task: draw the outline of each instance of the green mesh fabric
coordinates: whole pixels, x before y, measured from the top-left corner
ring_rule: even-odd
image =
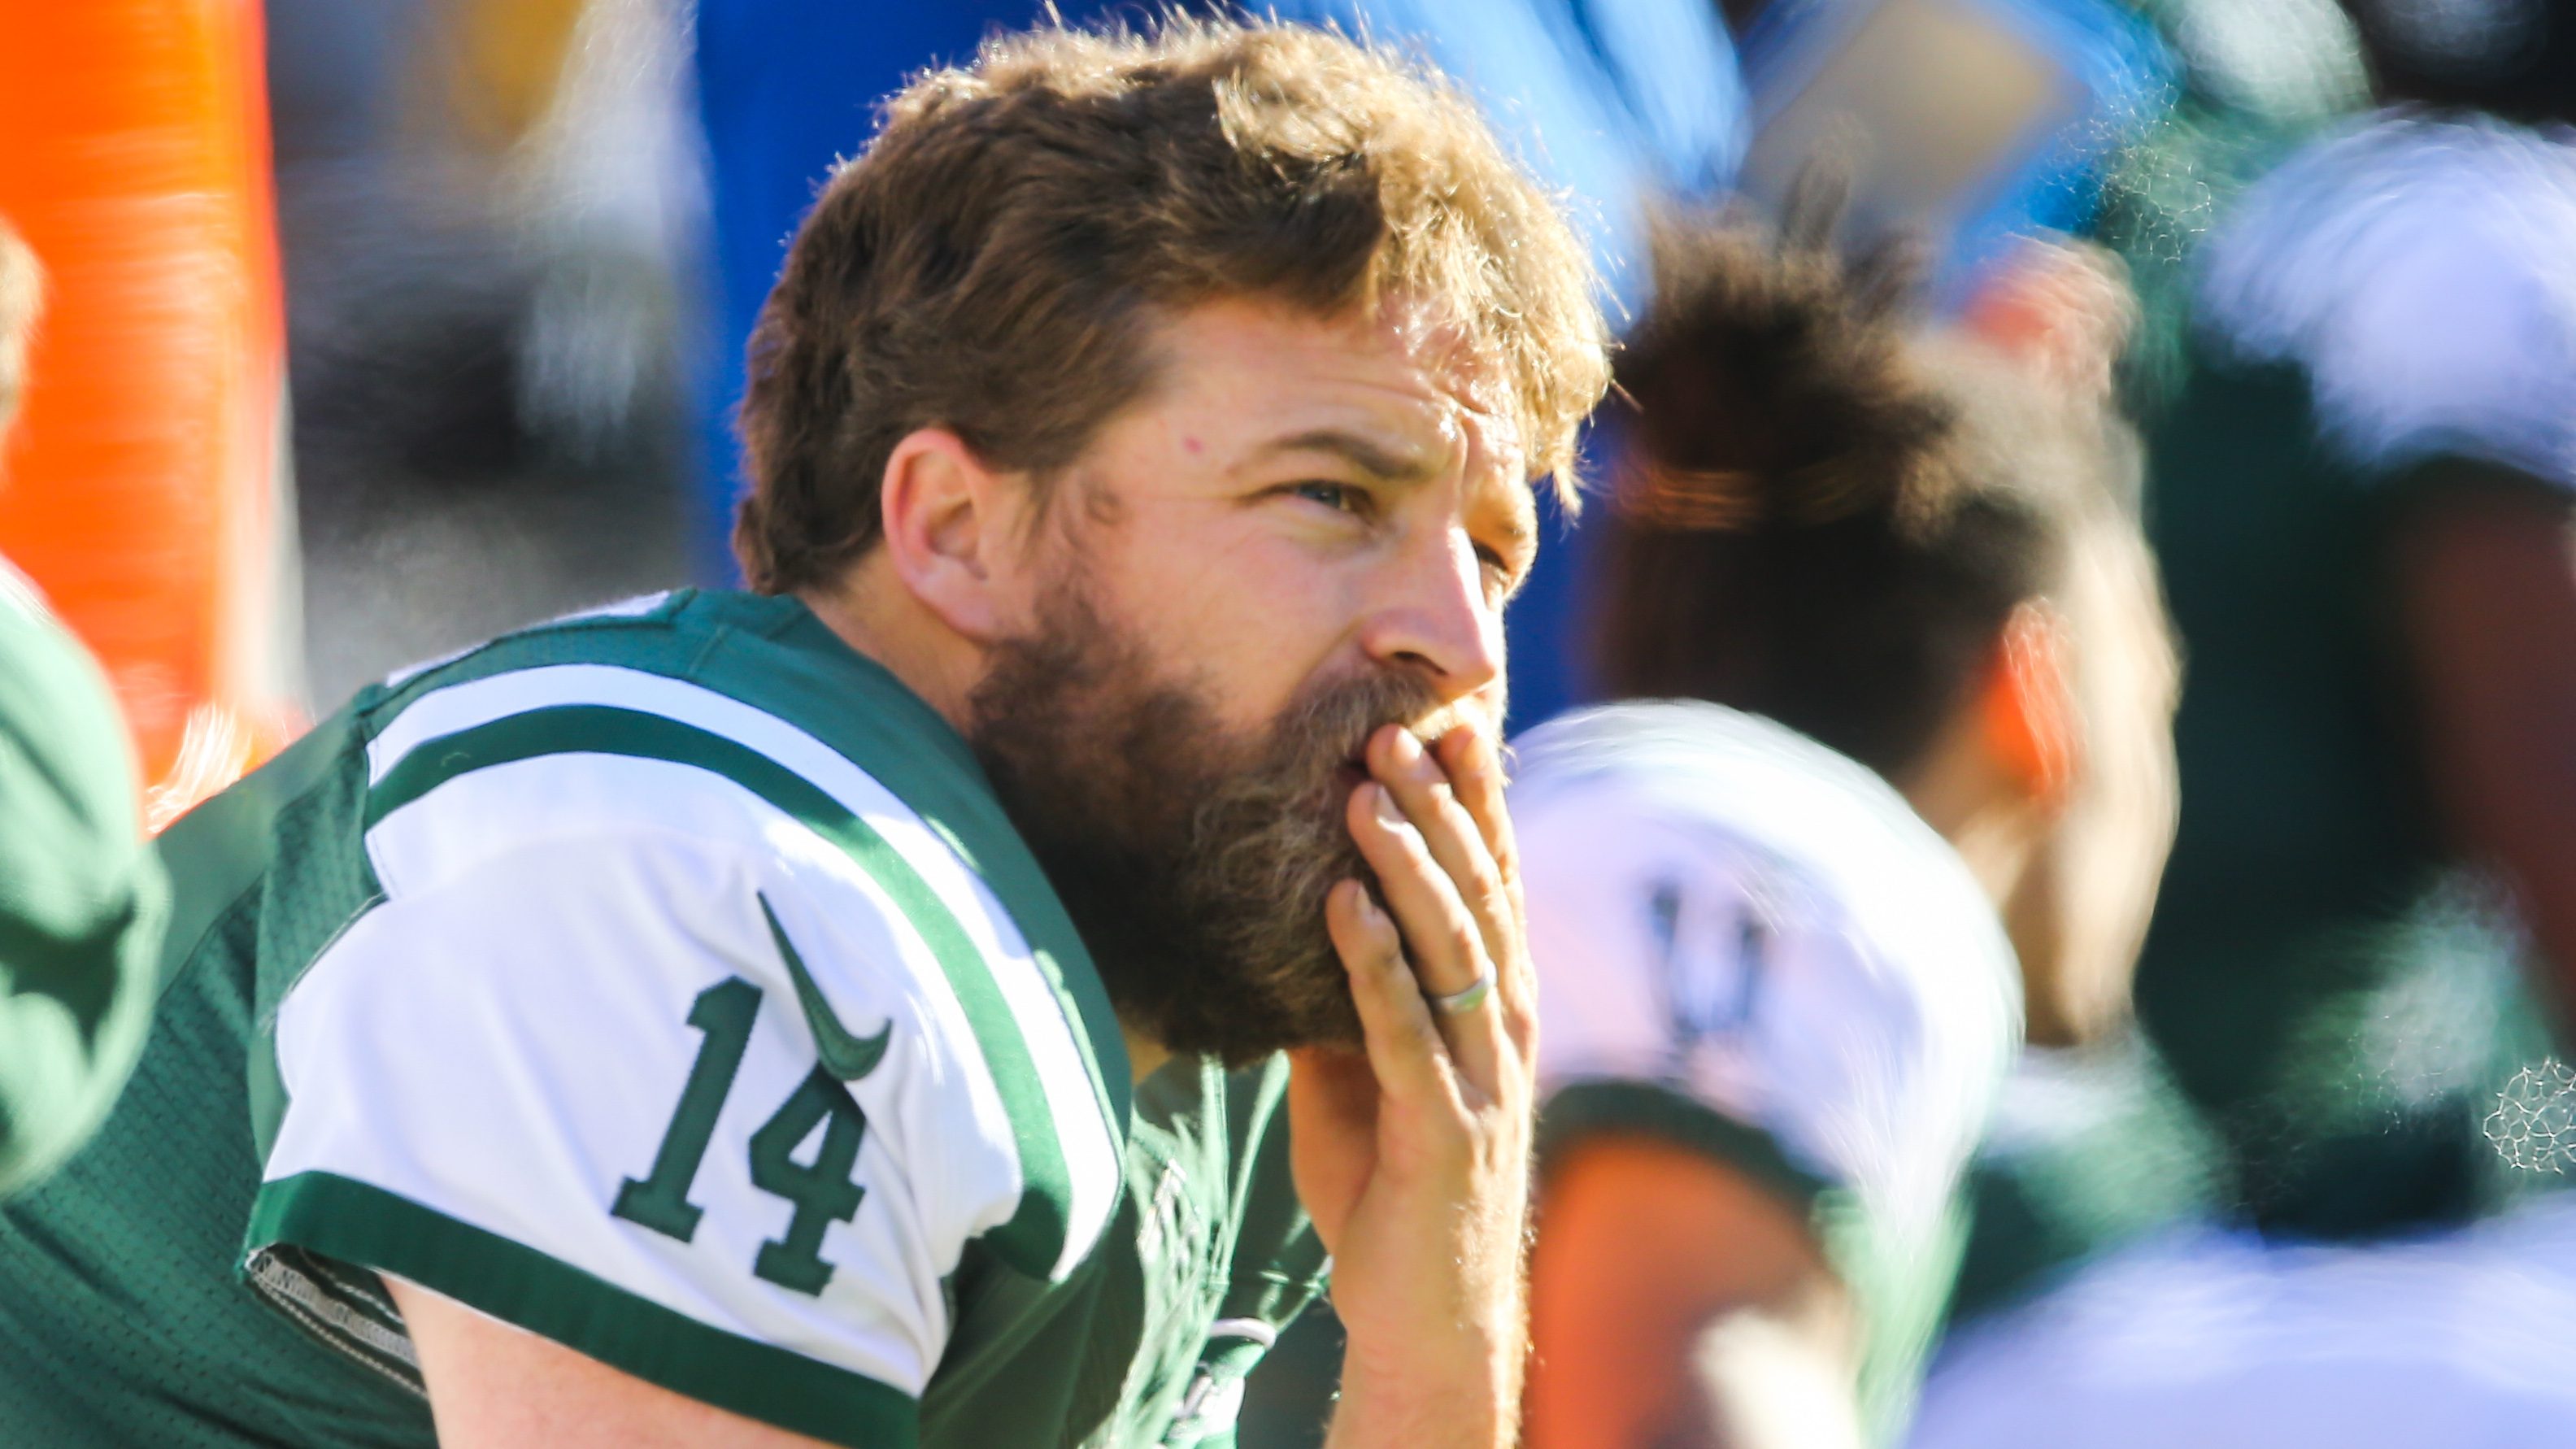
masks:
[[[250,1444],[429,1446],[435,1442],[425,1403],[320,1344],[246,1288],[235,1267],[259,1169],[241,1095],[252,1016],[247,947],[256,928],[256,912],[240,907],[223,914],[197,967],[173,983],[160,1008],[141,1067],[100,1136],[51,1181],[0,1212],[0,1445],[235,1447]]]

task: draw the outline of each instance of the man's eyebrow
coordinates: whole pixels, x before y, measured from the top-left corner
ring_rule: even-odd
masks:
[[[1257,446],[1248,462],[1258,462],[1281,454],[1311,452],[1335,455],[1379,481],[1402,484],[1426,482],[1440,474],[1440,461],[1389,447],[1365,435],[1335,428],[1319,428],[1275,439]]]

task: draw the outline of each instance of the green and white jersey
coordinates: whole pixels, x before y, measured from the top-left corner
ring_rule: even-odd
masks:
[[[102,1117],[141,1050],[167,902],[166,883],[143,836],[133,761],[123,723],[99,669],[26,579],[0,560],[0,1199],[48,1172]]]
[[[1224,1442],[1234,1382],[1316,1287],[1323,1263],[1287,1180],[1281,1066],[1230,1075],[1184,1059],[1130,1092],[1127,1058],[1099,981],[1066,915],[953,730],[791,600],[679,593],[541,627],[373,688],[271,766],[173,827],[163,844],[177,892],[167,991],[132,1094],[94,1147],[0,1221],[0,1443],[432,1443],[414,1355],[380,1278],[398,1275],[676,1392],[819,1439],[856,1446]]]
[[[1955,853],[1872,771],[1779,724],[1708,703],[1644,701],[1587,711],[1552,722],[1518,741],[1522,770],[1511,793],[1541,992],[1542,1141],[1550,1152],[1587,1133],[1647,1133],[1708,1152],[1773,1189],[1810,1217],[1824,1252],[1850,1287],[1867,1327],[1861,1386],[1865,1410],[1883,1437],[1901,1425],[1956,1272],[1964,1234],[1961,1177],[2021,1037],[2019,970],[1992,907]]]

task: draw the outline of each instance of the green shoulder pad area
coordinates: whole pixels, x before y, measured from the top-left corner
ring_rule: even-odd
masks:
[[[1131,1076],[1117,1020],[1086,948],[1037,861],[1008,819],[967,743],[946,720],[878,663],[854,651],[795,598],[680,589],[649,611],[576,617],[515,634],[362,696],[353,706],[370,736],[427,693],[504,673],[556,665],[604,665],[693,683],[782,719],[861,767],[928,823],[991,888],[1021,930],[1075,1032],[1113,1141],[1123,1145],[1131,1106]]]

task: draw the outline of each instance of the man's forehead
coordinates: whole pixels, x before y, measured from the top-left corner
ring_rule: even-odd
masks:
[[[1450,436],[1517,465],[1526,452],[1516,400],[1503,369],[1470,345],[1465,330],[1443,321],[1433,309],[1401,303],[1384,303],[1370,312],[1327,316],[1263,299],[1231,298],[1200,305],[1166,319],[1162,327],[1168,386],[1258,390],[1264,403],[1354,406],[1388,427]]]
[[[1517,545],[1536,534],[1535,492],[1543,477],[1533,471],[1521,413],[1505,369],[1470,343],[1466,331],[1430,309],[1399,309],[1378,324],[1395,338],[1395,343],[1451,405],[1463,456],[1460,460],[1471,488],[1490,494],[1502,507],[1497,520]]]
[[[1380,346],[1402,358],[1479,427],[1493,444],[1518,454],[1525,451],[1519,409],[1507,369],[1475,343],[1474,335],[1443,308],[1401,298],[1382,303],[1366,324]]]
[[[1182,447],[1213,446],[1229,476],[1248,476],[1290,455],[1331,457],[1381,481],[1404,487],[1455,477],[1488,527],[1516,546],[1536,535],[1536,487],[1518,413],[1499,372],[1463,343],[1461,332],[1419,308],[1382,307],[1375,314],[1326,317],[1278,303],[1232,299],[1196,307],[1164,322],[1162,399],[1183,404],[1214,436],[1192,435]]]

